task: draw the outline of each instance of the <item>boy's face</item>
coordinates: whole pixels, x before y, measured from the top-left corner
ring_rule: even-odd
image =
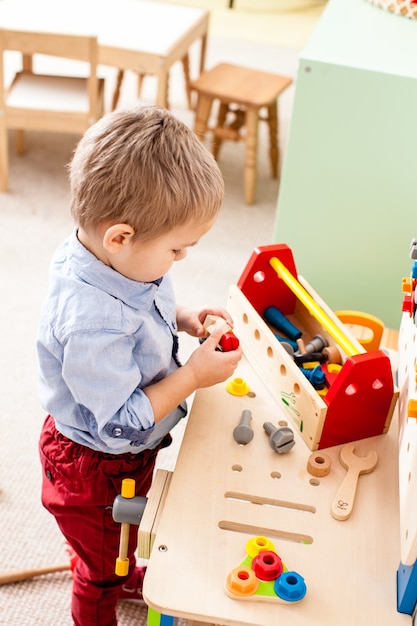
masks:
[[[196,244],[199,240],[214,225],[215,219],[207,222],[192,222],[177,227],[165,234],[154,239],[130,241],[123,251],[112,259],[112,267],[121,274],[130,279],[140,282],[151,282],[161,277],[169,271],[175,261],[183,260],[187,254],[187,248]]]

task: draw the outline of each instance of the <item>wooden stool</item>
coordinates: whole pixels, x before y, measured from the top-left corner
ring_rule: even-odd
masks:
[[[278,137],[278,115],[277,98],[292,82],[292,78],[225,63],[221,63],[212,69],[202,73],[198,79],[191,81],[190,86],[198,95],[194,133],[202,140],[208,128],[208,122],[213,101],[217,99],[220,103],[216,127],[210,129],[213,133],[213,143],[212,150],[216,160],[222,140],[244,140],[246,144],[245,155],[244,184],[245,200],[248,205],[254,202],[256,179],[256,158],[258,138],[258,119],[267,121],[269,126],[270,154],[272,177],[277,179],[279,160]],[[261,117],[260,110],[265,108],[267,112],[266,117]],[[240,131],[244,125],[247,129],[243,137]]]

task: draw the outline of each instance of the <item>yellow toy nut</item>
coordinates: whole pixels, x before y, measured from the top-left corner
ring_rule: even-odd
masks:
[[[257,536],[247,541],[246,546],[246,551],[248,556],[252,558],[256,557],[261,551],[271,551],[275,552],[275,547],[272,541],[266,537],[262,536]]]
[[[248,394],[250,390],[249,385],[241,378],[237,377],[227,382],[226,386],[226,390],[233,395],[238,396],[243,396]]]

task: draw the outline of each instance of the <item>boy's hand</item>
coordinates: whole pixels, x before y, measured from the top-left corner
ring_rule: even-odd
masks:
[[[166,377],[143,389],[149,400],[153,409],[155,422],[159,422],[162,419],[180,403],[199,388],[208,387],[224,381],[232,376],[242,356],[241,348],[226,352],[216,350],[224,330],[220,328],[215,330],[191,355],[186,363]]]
[[[189,369],[195,381],[196,388],[208,387],[224,381],[232,376],[242,356],[241,348],[227,352],[221,352],[216,349],[223,334],[223,328],[218,328],[202,343],[198,349],[194,351],[183,367]]]
[[[212,334],[218,329],[222,329],[223,334],[220,339],[218,347],[224,351],[231,351],[237,349],[239,346],[239,340],[234,334],[231,328],[227,323],[224,318],[213,315],[208,315],[205,320],[203,325],[208,335]],[[204,339],[200,339],[202,342]]]
[[[223,318],[229,327],[233,329],[233,321],[230,315],[226,309],[219,307],[208,307],[198,310],[177,306],[177,320],[178,330],[186,332],[192,336],[201,338],[207,335],[206,329],[204,327],[204,321],[209,314]]]

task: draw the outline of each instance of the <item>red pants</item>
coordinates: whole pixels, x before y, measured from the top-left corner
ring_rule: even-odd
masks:
[[[73,573],[72,616],[76,626],[113,626],[117,624],[116,605],[121,587],[129,577],[115,576],[115,561],[118,555],[120,534],[120,525],[112,520],[112,505],[116,496],[120,494],[123,477],[133,478],[136,482],[136,495],[145,497],[150,487],[158,448],[137,454],[130,453],[117,455],[96,452],[87,447],[74,443],[56,430],[53,417],[47,416],[40,439],[40,453],[43,470],[42,503],[49,512],[53,514],[64,536],[80,558]],[[129,576],[135,567],[135,555],[138,527],[132,525],[130,530],[129,555],[130,565]]]

